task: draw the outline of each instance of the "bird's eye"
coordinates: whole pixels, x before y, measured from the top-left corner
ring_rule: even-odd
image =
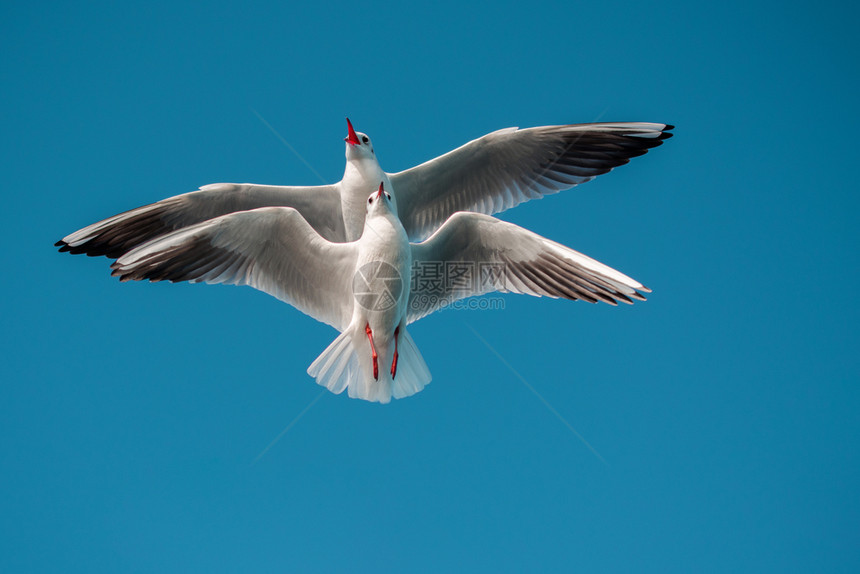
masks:
[[[368,202],[369,204],[373,202],[373,198],[372,197],[368,199]]]
[[[364,143],[368,143],[369,141],[368,137],[363,135],[362,140]]]
[[[390,193],[386,192],[385,194],[390,201],[391,197]]]

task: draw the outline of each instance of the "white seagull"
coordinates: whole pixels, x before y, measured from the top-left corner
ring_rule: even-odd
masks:
[[[293,207],[324,238],[335,243],[358,240],[364,227],[366,191],[381,181],[392,194],[393,207],[411,241],[421,241],[430,235],[456,211],[470,211],[489,214],[501,212],[528,200],[540,198],[586,182],[645,153],[671,136],[672,126],[660,123],[600,123],[537,127],[525,129],[509,128],[493,132],[434,159],[402,172],[388,174],[380,167],[371,139],[365,134],[355,131],[347,118],[346,165],[343,179],[336,184],[304,187],[224,183],[206,185],[196,191],[176,196],[119,214],[76,231],[56,243],[60,250],[94,256],[104,255],[114,259],[164,234],[227,214],[270,206]]]
[[[332,326],[341,333],[309,367],[307,372],[335,394],[347,389],[350,397],[384,403],[419,392],[432,379],[428,367],[407,330],[408,324],[462,298],[497,291],[611,303],[645,300],[641,292],[651,291],[638,282],[584,255],[517,226],[483,214],[456,212],[427,241],[412,244],[394,209],[393,198],[380,183],[379,189],[365,199],[365,224],[359,240],[342,244],[325,239],[292,207],[267,207],[228,214],[178,230],[130,251],[112,264],[113,274],[123,280],[182,281],[247,285],[272,295],[316,319]],[[456,276],[444,275],[439,282],[422,277],[422,268],[458,268]]]

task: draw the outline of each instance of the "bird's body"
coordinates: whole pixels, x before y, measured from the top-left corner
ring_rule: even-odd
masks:
[[[204,186],[197,191],[175,196],[119,214],[76,231],[56,243],[63,251],[116,258],[162,235],[224,215],[265,207],[293,207],[325,239],[335,242],[357,241],[363,229],[366,193],[381,181],[391,193],[394,209],[411,241],[420,241],[428,237],[456,211],[467,211],[494,214],[528,201],[584,183],[619,166],[659,145],[671,135],[672,126],[653,123],[617,123],[579,124],[522,129],[510,128],[490,133],[441,156],[402,172],[387,174],[379,164],[371,139],[348,124],[349,135],[346,139],[346,166],[342,180],[334,184],[308,187],[221,183]]]
[[[412,264],[411,248],[404,229],[393,210],[391,199],[380,192],[369,210],[361,237],[358,241],[358,252],[356,270],[353,280],[353,292],[356,299],[351,327],[359,332],[359,338],[366,334],[368,342],[373,341],[379,363],[393,365],[396,334],[405,333],[410,284],[403,279],[410,276]],[[386,370],[376,366],[377,377]],[[396,370],[388,369],[389,374],[396,375]]]
[[[378,191],[367,199],[367,215],[361,236],[356,242],[356,261],[352,284],[354,301],[352,318],[348,326],[307,370],[320,384],[337,393],[346,387],[351,397],[380,402],[412,395],[430,382],[429,370],[406,329],[412,264],[412,252],[405,230],[394,212],[391,195],[384,192],[382,183]]]
[[[268,207],[225,215],[161,237],[127,253],[111,266],[120,280],[183,281],[248,285],[273,295],[337,329],[341,333],[307,370],[319,383],[337,394],[347,389],[350,397],[380,402],[412,395],[429,383],[431,375],[406,326],[460,298],[497,291],[611,303],[645,299],[638,291],[650,291],[638,282],[590,258],[519,227],[482,214],[458,212],[424,243],[410,243],[389,196],[381,188],[368,198],[363,232],[358,240],[340,244],[323,239],[294,208]],[[431,287],[415,280],[423,264],[464,265],[474,271],[467,284],[443,282]],[[482,266],[493,266],[495,273],[482,274]]]

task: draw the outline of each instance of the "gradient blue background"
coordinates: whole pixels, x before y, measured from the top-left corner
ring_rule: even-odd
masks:
[[[549,2],[307,5],[167,2],[5,3],[0,6],[0,158],[3,180],[2,382],[0,402],[0,566],[2,572],[524,572],[857,572],[860,568],[858,300],[858,71],[857,8],[843,2],[613,3]],[[505,311],[441,312],[410,328],[435,376],[432,385],[416,396],[381,407],[326,393],[256,464],[259,453],[321,393],[304,370],[335,336],[334,331],[264,294],[246,288],[118,283],[108,275],[108,261],[56,253],[52,242],[98,219],[215,181],[316,185],[317,177],[257,118],[254,109],[329,182],[342,177],[346,115],[372,137],[384,169],[397,172],[501,127],[597,121],[656,121],[677,124],[677,136],[658,149],[585,186],[512,210],[503,217],[593,256],[654,288],[648,302],[621,308],[507,295]],[[479,333],[606,460],[604,465],[470,330]]]

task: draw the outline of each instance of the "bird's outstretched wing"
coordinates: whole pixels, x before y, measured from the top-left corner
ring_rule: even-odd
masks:
[[[500,212],[526,201],[543,197],[588,181],[628,162],[630,158],[642,155],[672,135],[669,131],[674,126],[658,123],[592,123],[519,129],[509,128],[494,132],[472,141],[448,153],[405,171],[389,175],[397,200],[399,216],[411,240],[421,241],[435,231],[449,216],[458,211],[471,211],[488,214]]]
[[[115,259],[143,244],[169,232],[200,223],[225,214],[271,206],[294,207],[325,240],[345,242],[340,197],[335,185],[303,187],[275,186],[248,184],[219,183],[203,186],[200,190],[176,196],[119,214],[88,226],[65,237],[56,244],[61,251],[92,256],[103,255]]]
[[[112,264],[113,274],[123,280],[182,281],[247,285],[272,295],[316,319],[341,331],[349,324],[353,309],[352,281],[357,259],[356,243],[332,243],[322,238],[295,209],[282,207],[267,207],[223,216],[176,231],[141,246],[124,255]]]
[[[644,300],[642,293],[651,291],[637,281],[589,257],[520,227],[483,214],[461,212],[455,214],[425,242],[412,245],[413,264],[408,313],[409,323],[466,297],[499,291],[594,302],[601,301],[614,305],[619,301],[631,304],[633,299]]]

